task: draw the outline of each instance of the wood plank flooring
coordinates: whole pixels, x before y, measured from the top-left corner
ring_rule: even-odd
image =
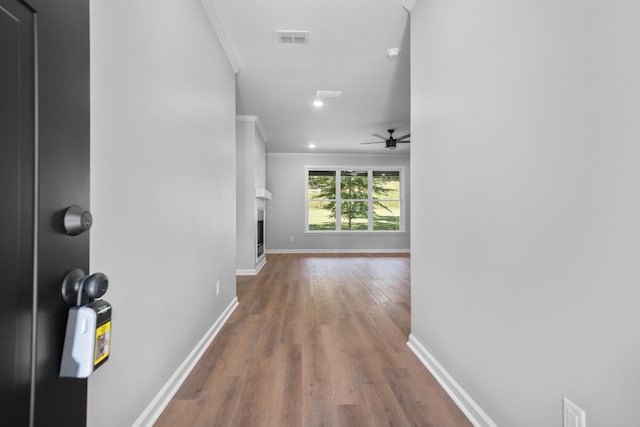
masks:
[[[157,422],[155,427],[197,426],[403,426],[452,427],[472,426],[406,345],[410,329],[410,284],[408,255],[357,254],[269,254],[267,263],[258,276],[238,276],[237,293],[240,304]]]

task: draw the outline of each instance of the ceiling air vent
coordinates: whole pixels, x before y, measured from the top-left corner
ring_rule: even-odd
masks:
[[[278,42],[284,44],[309,44],[309,31],[279,30],[277,32]]]
[[[342,95],[342,91],[336,90],[317,90],[316,93],[316,97],[321,98],[340,98]]]

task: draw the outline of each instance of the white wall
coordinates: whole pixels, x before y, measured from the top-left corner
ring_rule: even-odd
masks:
[[[331,251],[378,250],[401,251],[409,250],[410,219],[409,215],[410,203],[409,157],[389,154],[375,155],[323,154],[288,154],[268,153],[267,158],[267,187],[273,194],[272,200],[267,201],[265,233],[265,242],[267,251]],[[339,233],[305,233],[305,205],[306,201],[305,166],[397,166],[405,168],[404,182],[405,206],[406,215],[405,222],[406,233],[375,233],[347,235]]]
[[[255,124],[250,121],[241,120],[236,122],[237,154],[237,163],[236,174],[237,184],[236,207],[237,223],[236,270],[242,270],[247,269],[251,270],[255,268],[256,248],[256,231],[253,225],[256,220],[254,174],[247,173],[247,169],[252,171],[255,166],[255,148],[253,142],[255,138]]]
[[[265,188],[266,184],[266,141],[263,140],[260,133],[256,126],[255,148],[256,146],[255,167],[255,188]]]
[[[236,199],[237,221],[237,234],[236,263],[237,273],[255,272],[257,264],[257,207],[265,208],[264,200],[256,199],[256,188],[265,188],[265,143],[256,126],[258,116],[237,116],[236,121],[237,139],[237,192]]]
[[[640,3],[629,1],[496,1],[433,0],[418,2],[412,12],[411,58],[412,66],[412,183],[413,213],[421,218],[412,224],[412,332],[499,426],[561,426],[561,401],[564,394],[587,411],[587,426],[637,425],[640,340],[640,262],[640,191],[640,143],[640,25]]]
[[[91,271],[104,271],[110,277],[110,288],[105,298],[113,304],[112,354],[109,361],[89,379],[88,426],[93,427],[129,426],[134,422],[235,296],[235,77],[199,0],[157,0],[153,2],[110,1],[91,1],[91,128],[91,201],[95,224],[91,232]],[[216,280],[222,280],[222,293],[215,297]]]

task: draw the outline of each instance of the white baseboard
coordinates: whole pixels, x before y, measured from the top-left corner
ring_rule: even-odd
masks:
[[[226,322],[231,314],[239,304],[237,296],[218,318],[166,383],[134,423],[132,427],[150,427],[155,423],[194,367]]]
[[[266,263],[267,261],[266,256],[263,256],[260,261],[258,266],[256,268],[256,275],[259,273]]]
[[[410,335],[407,344],[417,357],[426,367],[446,392],[475,427],[498,427],[489,417],[444,368],[426,349],[422,343],[414,336]]]
[[[314,253],[322,254],[327,253],[410,253],[410,249],[348,249],[338,248],[336,249],[270,249],[266,250],[266,253],[279,254]]]
[[[259,273],[266,263],[266,257],[263,256],[259,261],[259,263],[256,267],[255,269],[237,269],[236,272],[236,276],[251,276],[256,275]]]

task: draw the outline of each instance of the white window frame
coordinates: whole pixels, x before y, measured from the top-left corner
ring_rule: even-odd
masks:
[[[320,234],[324,235],[329,234],[351,235],[358,234],[402,234],[406,233],[405,222],[406,215],[405,202],[405,175],[403,166],[315,166],[307,165],[305,169],[304,201],[305,205],[304,209],[305,213],[305,234]],[[314,170],[321,171],[334,171],[336,174],[336,228],[333,230],[309,230],[309,209],[308,184],[309,172]],[[342,201],[340,188],[341,184],[341,176],[340,172],[346,170],[367,171],[368,181],[368,230],[341,230],[341,203]],[[399,230],[373,230],[373,203],[375,199],[373,197],[373,171],[395,171],[399,172],[400,180],[400,225]],[[378,199],[381,200],[398,200],[396,199]]]

